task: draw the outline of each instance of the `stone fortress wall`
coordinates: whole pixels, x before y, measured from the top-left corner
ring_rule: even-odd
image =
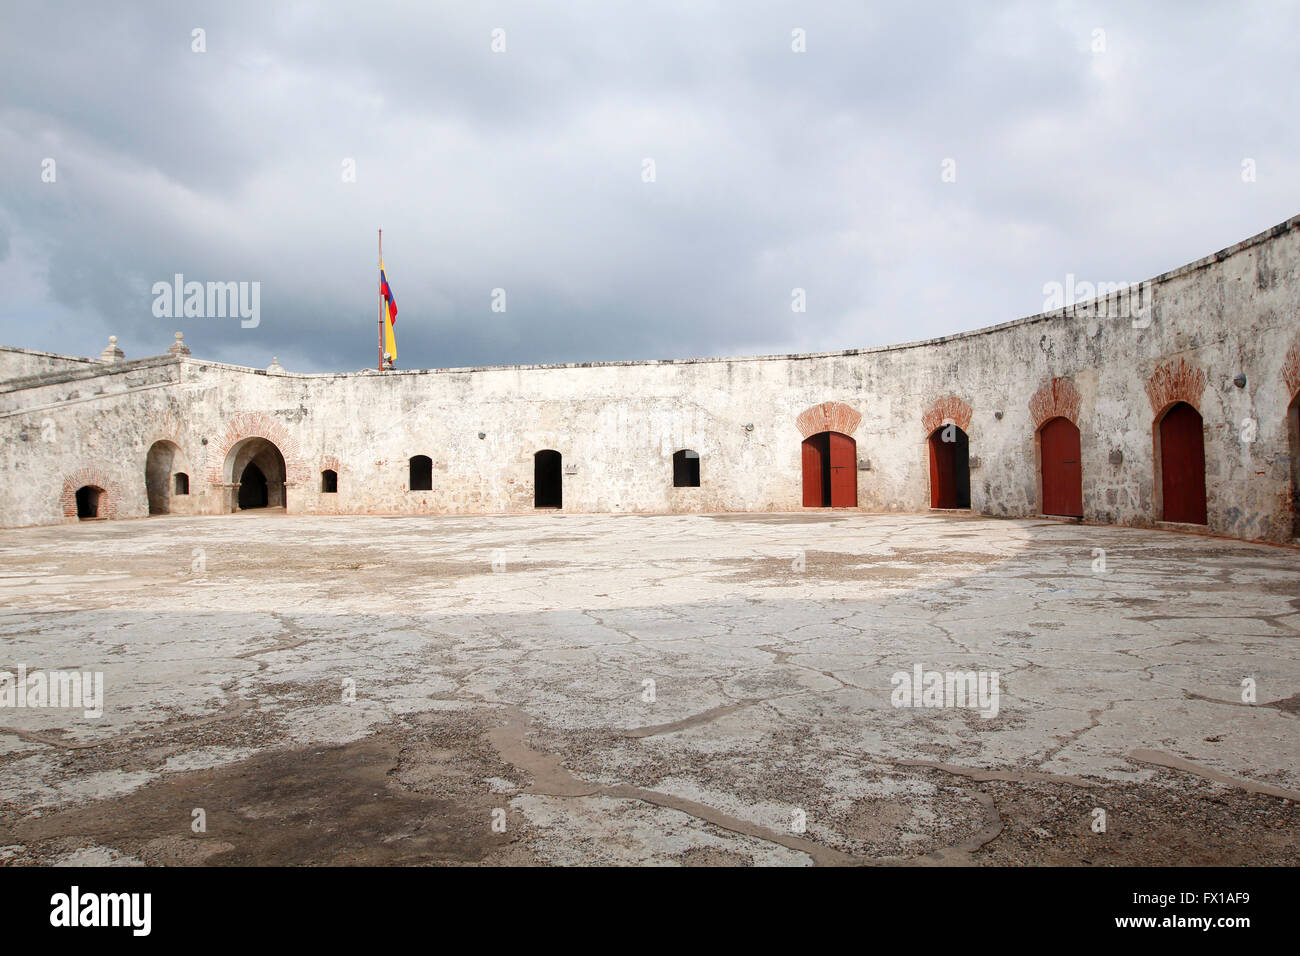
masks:
[[[176,347],[164,356],[126,361],[107,349],[101,361],[0,347],[0,527],[19,527],[77,520],[81,488],[95,517],[134,518],[156,513],[217,514],[238,510],[250,461],[267,479],[266,503],[291,513],[470,514],[533,511],[538,450],[559,451],[563,510],[582,512],[794,511],[804,508],[829,453],[835,502],[873,511],[925,512],[950,476],[932,462],[941,435],[958,438],[967,468],[970,509],[985,515],[1021,517],[1043,514],[1045,490],[1055,499],[1060,466],[1081,472],[1081,520],[1140,527],[1162,524],[1188,468],[1185,429],[1175,456],[1161,421],[1196,410],[1203,439],[1204,521],[1199,530],[1251,540],[1288,543],[1295,539],[1300,379],[1300,216],[1129,291],[990,328],[914,344],[811,355],[304,375],[205,362]],[[699,455],[699,487],[674,487],[674,453],[688,448]],[[1060,418],[1077,427],[1078,458],[1057,464]],[[411,457],[428,456],[431,488],[413,491]],[[813,448],[826,431],[840,444]]]

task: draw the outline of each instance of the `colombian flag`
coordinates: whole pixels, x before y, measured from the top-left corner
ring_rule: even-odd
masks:
[[[384,309],[384,349],[395,363],[397,357],[394,330],[398,309],[386,276],[382,258],[380,262],[380,295],[383,299]]]

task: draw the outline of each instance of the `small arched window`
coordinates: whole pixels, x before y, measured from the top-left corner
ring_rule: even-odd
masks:
[[[428,456],[418,455],[409,459],[409,490],[432,490],[432,461]]]
[[[181,472],[174,475],[174,495],[189,495],[189,479],[186,473]]]
[[[337,493],[337,472],[331,469],[322,470],[321,477],[321,493]]]
[[[700,487],[700,455],[695,451],[688,449],[682,449],[673,454],[673,487]]]

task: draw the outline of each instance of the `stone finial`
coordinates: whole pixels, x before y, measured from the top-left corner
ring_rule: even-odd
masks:
[[[114,334],[109,337],[109,345],[101,352],[100,361],[107,363],[113,363],[123,361],[125,357],[124,353],[117,345],[117,338]]]
[[[278,357],[273,356],[272,363],[268,366],[266,370],[268,374],[285,374],[285,370],[278,362]]]
[[[183,342],[183,334],[180,330],[175,333],[175,342],[168,348],[168,354],[177,355],[191,355],[191,350]]]

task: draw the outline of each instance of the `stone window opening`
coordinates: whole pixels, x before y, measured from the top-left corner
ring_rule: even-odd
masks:
[[[174,477],[174,495],[189,495],[189,478],[187,474],[182,472],[177,472]]]
[[[410,491],[432,491],[432,461],[430,457],[422,455],[417,455],[409,459],[409,481],[408,486]]]
[[[337,493],[337,472],[331,469],[322,470],[321,477],[321,493],[332,494]]]
[[[682,449],[673,454],[673,487],[700,487],[700,454],[692,449]]]

